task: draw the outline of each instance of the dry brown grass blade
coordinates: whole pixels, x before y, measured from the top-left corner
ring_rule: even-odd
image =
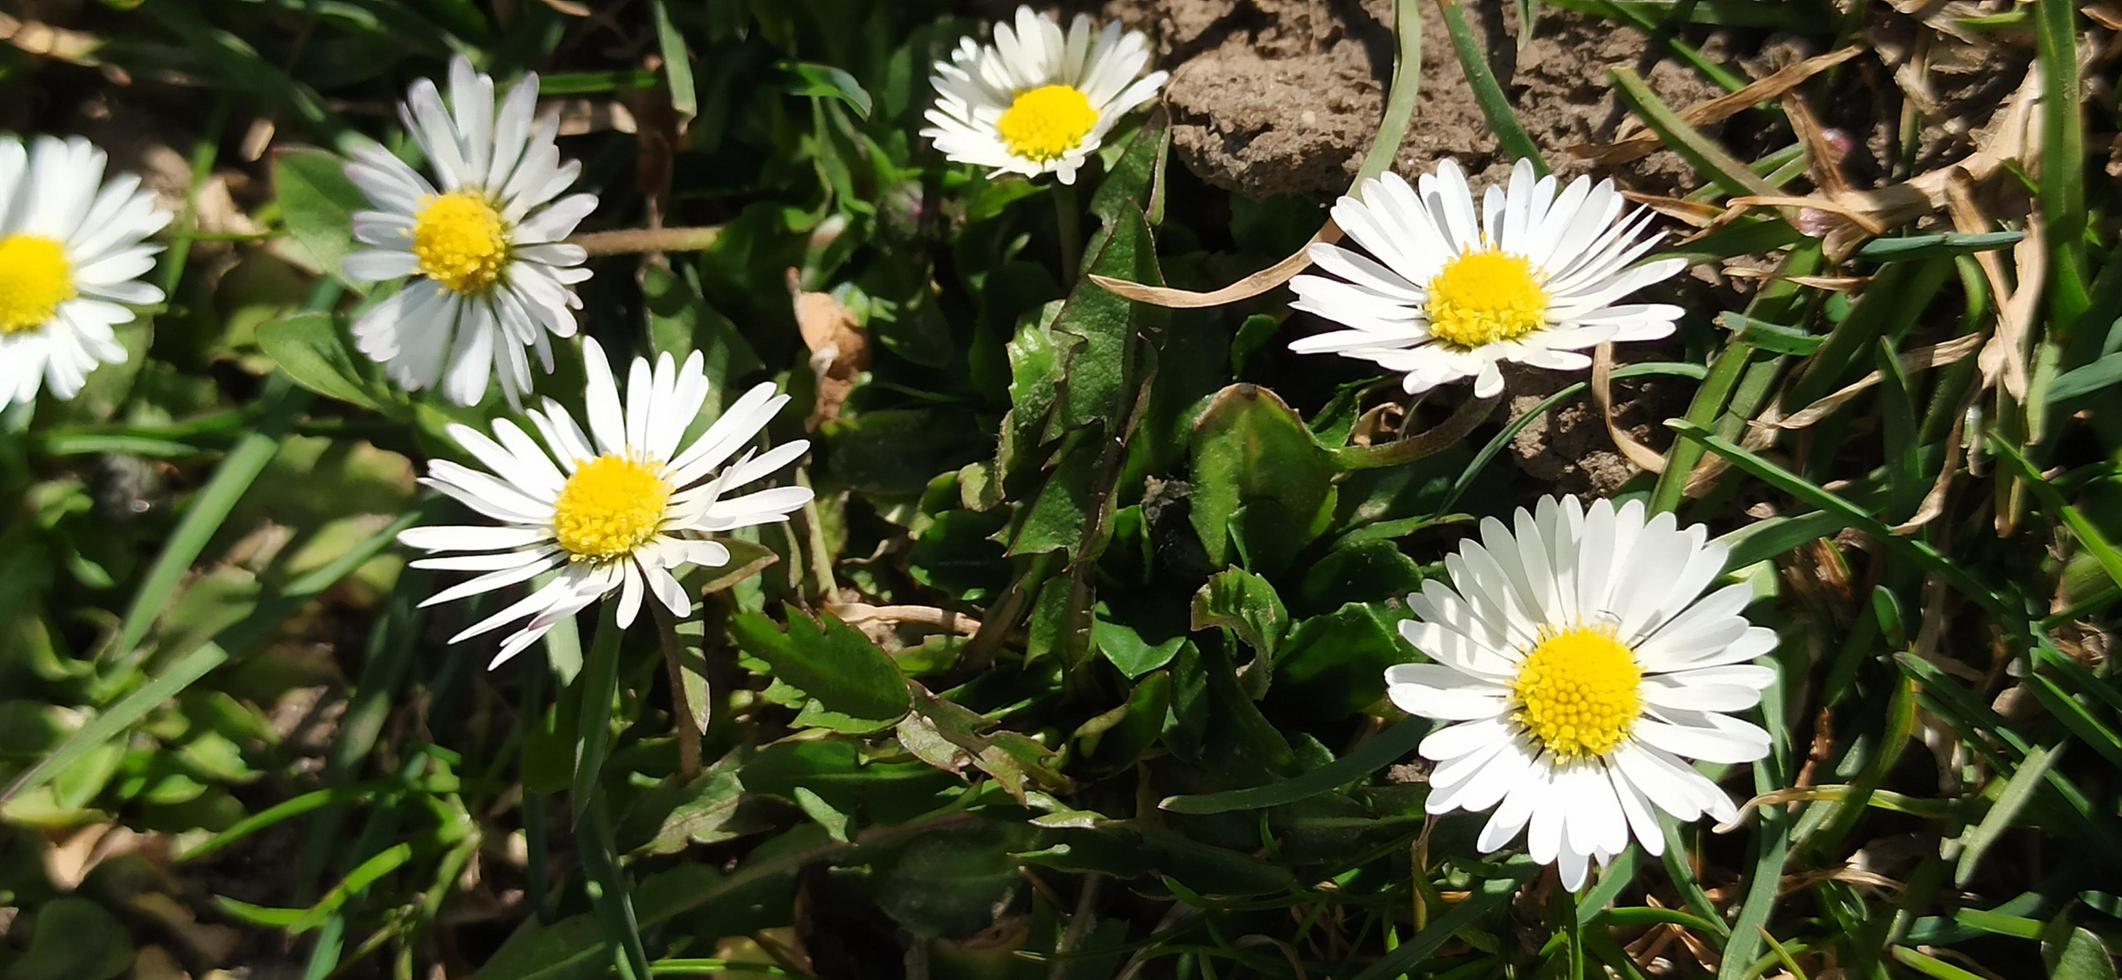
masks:
[[[1840,154],[1828,140],[1825,131],[1805,101],[1794,94],[1787,93],[1779,100],[1788,120],[1806,153],[1809,174],[1816,189],[1831,197],[1847,192],[1850,186],[1840,167]]]
[[[1186,309],[1215,307],[1252,298],[1284,284],[1312,264],[1307,252],[1313,244],[1338,242],[1343,235],[1337,224],[1330,220],[1298,251],[1269,267],[1216,290],[1203,292],[1155,286],[1094,274],[1087,277],[1105,290],[1130,300],[1170,308]]]
[[[1969,334],[1955,340],[1899,354],[1899,362],[1903,371],[1913,373],[1956,362],[1974,353],[1985,338],[1983,334]],[[1873,371],[1847,386],[1817,401],[1776,424],[1779,429],[1790,430],[1808,427],[1882,380],[1879,371]]]
[[[1730,268],[1723,271],[1728,277],[1738,279],[1774,279],[1812,288],[1840,292],[1862,287],[1871,280],[1868,276],[1815,276],[1811,275],[1789,276],[1778,275],[1775,270],[1760,270],[1741,268]]]
[[[2014,399],[2023,399],[2028,379],[2023,340],[2029,335],[2033,304],[2040,295],[2040,279],[2027,280],[2023,241],[2015,254],[2020,264],[2018,283],[2027,284],[2022,293],[2030,294],[2023,303],[2021,292],[2006,275],[1997,251],[1977,251],[1974,257],[1997,300],[1996,329],[1979,356],[1982,389],[1992,388],[2001,380]],[[1991,231],[1995,223],[1976,204],[1971,182],[1963,175],[1946,186],[1947,209],[1957,231],[1970,234]],[[2036,217],[2030,215],[2026,241],[2040,242]],[[2032,263],[2038,278],[2043,261],[2037,245]]]
[[[104,45],[104,38],[89,33],[53,26],[34,20],[22,20],[0,12],[0,39],[19,50],[34,56],[48,58],[84,67],[94,67],[100,64],[94,52]]]
[[[1613,366],[1613,351],[1611,343],[1602,343],[1595,349],[1590,382],[1591,393],[1610,438],[1623,456],[1636,466],[1652,473],[1662,473],[1665,465],[1664,457],[1633,438],[1616,424],[1612,408],[1611,391],[1611,373]]]
[[[961,613],[936,607],[912,605],[892,605],[878,606],[857,602],[830,604],[827,610],[847,625],[858,626],[874,623],[890,626],[905,625],[924,627],[934,631],[953,633],[968,637],[975,635],[981,626],[981,621]]]
[[[1643,205],[1660,214],[1697,228],[1711,228],[1727,213],[1725,209],[1716,205],[1674,197],[1629,191],[1623,191],[1623,197],[1631,202]]]
[[[1884,233],[1890,227],[1881,223],[1874,214],[1836,199],[1815,195],[1747,195],[1733,198],[1728,202],[1729,213],[1733,215],[1757,208],[1807,208],[1836,215],[1854,224],[1872,236]]]
[[[1964,401],[1946,438],[1944,459],[1939,476],[1921,502],[1916,512],[1907,520],[1890,528],[1895,535],[1905,535],[1913,533],[1941,515],[1951,486],[1961,469],[1960,461],[1964,447],[1965,408],[1979,392],[1970,392],[1968,399]]]
[[[1804,206],[1840,213],[1850,210],[1863,212],[1876,225],[1893,228],[1948,207],[1947,188],[1961,176],[1978,185],[2003,172],[2007,165],[2030,157],[2038,148],[2038,122],[2033,110],[2039,104],[2042,82],[2038,64],[2030,67],[2026,78],[1995,116],[1988,135],[1974,153],[1956,163],[1915,176],[1907,181],[1874,190],[1852,190],[1830,200],[1824,195],[1812,195]],[[1862,227],[1854,226],[1833,229],[1824,240],[1830,256],[1847,256],[1867,235]]]
[[[1848,60],[1862,52],[1863,48],[1852,46],[1805,60],[1782,68],[1735,91],[1682,109],[1679,114],[1690,126],[1699,127],[1720,122],[1757,103],[1775,100],[1820,72]],[[1619,164],[1639,159],[1661,148],[1662,144],[1655,134],[1646,130],[1628,135],[1604,146],[1580,145],[1571,147],[1568,152],[1577,158],[1605,165]]]

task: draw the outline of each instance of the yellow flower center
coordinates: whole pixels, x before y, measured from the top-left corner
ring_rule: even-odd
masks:
[[[1540,641],[1523,662],[1513,688],[1517,719],[1547,750],[1562,760],[1604,756],[1625,740],[1640,710],[1641,671],[1630,649],[1605,628],[1582,626],[1560,631],[1542,630]]]
[[[51,320],[60,304],[77,296],[71,265],[59,241],[37,235],[15,234],[0,240],[0,334],[10,334],[35,330]]]
[[[605,560],[628,554],[651,538],[660,528],[671,489],[660,476],[660,468],[622,456],[604,455],[581,466],[568,478],[556,503],[553,526],[558,544],[576,560]]]
[[[1084,93],[1073,86],[1054,84],[1026,91],[1018,95],[997,121],[998,132],[1005,146],[1016,156],[1042,163],[1057,159],[1078,146],[1097,124],[1099,116]]]
[[[1455,348],[1471,349],[1524,336],[1544,326],[1548,297],[1528,260],[1493,248],[1461,255],[1447,263],[1427,286],[1427,313],[1432,335]]]
[[[501,215],[482,195],[461,191],[433,197],[426,202],[414,221],[412,250],[425,276],[462,295],[484,293],[500,277],[509,255],[509,242]]]

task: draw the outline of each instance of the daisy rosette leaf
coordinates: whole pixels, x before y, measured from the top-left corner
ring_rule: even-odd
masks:
[[[1473,378],[1477,397],[1495,397],[1504,387],[1499,363],[1509,361],[1552,370],[1584,370],[1591,365],[1585,350],[1606,342],[1650,340],[1670,336],[1682,309],[1667,303],[1616,303],[1633,292],[1676,275],[1687,266],[1679,257],[1638,263],[1662,236],[1646,233],[1654,215],[1644,208],[1623,217],[1624,199],[1611,181],[1579,177],[1558,193],[1555,176],[1538,177],[1529,161],[1518,161],[1505,187],[1487,186],[1477,210],[1473,192],[1457,164],[1447,159],[1412,185],[1395,173],[1367,180],[1332,208],[1332,218],[1361,251],[1321,242],[1310,246],[1307,254],[1322,272],[1293,278],[1294,308],[1321,316],[1343,328],[1295,340],[1291,350],[1359,358],[1403,375],[1403,388],[1411,395],[1454,380]]]
[[[731,550],[710,536],[749,526],[782,521],[813,498],[806,486],[774,487],[736,496],[730,492],[779,472],[808,451],[802,439],[757,454],[752,447],[763,429],[790,400],[765,383],[750,389],[698,437],[680,447],[685,433],[698,416],[710,388],[699,351],[678,366],[670,355],[632,361],[624,397],[598,343],[585,337],[587,433],[563,407],[549,398],[526,413],[539,435],[535,440],[509,419],[495,422],[491,437],[465,425],[452,425],[448,433],[484,470],[444,460],[433,461],[423,482],[460,502],[492,523],[412,528],[399,535],[401,544],[438,555],[415,560],[413,567],[481,573],[424,601],[423,607],[515,586],[550,571],[558,573],[525,597],[450,638],[454,644],[511,624],[523,624],[502,643],[493,666],[515,656],[563,619],[617,592],[619,626],[631,625],[647,593],[680,618],[691,615],[693,600],[674,573],[685,566],[723,567],[732,561]]]
[[[1579,889],[1593,860],[1604,866],[1635,839],[1653,856],[1662,853],[1661,812],[1680,820],[1737,818],[1733,801],[1688,762],[1750,763],[1771,750],[1766,730],[1729,714],[1754,708],[1777,674],[1755,660],[1776,648],[1776,634],[1743,618],[1752,588],[1741,583],[1703,594],[1726,565],[1727,552],[1698,525],[1679,529],[1670,513],[1646,520],[1642,505],[1547,497],[1530,512],[1520,508],[1511,527],[1492,517],[1445,562],[1451,585],[1431,580],[1407,600],[1414,617],[1400,626],[1403,637],[1433,662],[1394,665],[1385,672],[1390,700],[1412,714],[1449,722],[1419,743],[1418,754],[1435,762],[1426,808],[1431,814],[1494,809],[1476,841],[1482,853],[1496,850],[1524,831],[1531,858],[1558,866],[1564,886]]]
[[[1155,98],[1168,75],[1162,71],[1142,74],[1151,59],[1148,39],[1140,32],[1125,32],[1117,21],[1095,30],[1088,15],[1076,15],[1065,33],[1058,22],[1019,6],[1012,23],[997,23],[988,45],[966,37],[948,61],[936,63],[931,82],[938,99],[925,116],[930,125],[921,131],[951,160],[987,168],[991,174],[1016,173],[1030,178],[1051,172],[1064,184],[1073,184],[1077,170],[1124,115]]]
[[[352,215],[353,234],[365,247],[344,261],[346,277],[361,283],[405,282],[404,287],[370,306],[351,328],[359,351],[384,365],[387,377],[410,391],[438,387],[457,405],[477,404],[497,377],[512,406],[531,388],[530,355],[548,372],[554,366],[550,338],[574,336],[581,302],[573,287],[589,277],[584,249],[564,241],[598,204],[591,193],[567,194],[579,171],[579,162],[560,160],[554,115],[536,119],[537,76],[528,73],[497,100],[494,82],[460,56],[450,63],[448,103],[430,80],[416,81],[400,111],[405,127],[435,172],[432,181],[373,143],[356,151],[345,172],[374,208]]]
[[[0,407],[34,400],[42,388],[61,400],[74,398],[98,365],[121,363],[128,355],[112,329],[136,320],[135,306],[160,303],[165,298],[160,288],[140,280],[152,267],[161,247],[145,240],[172,221],[134,174],[121,174],[105,182],[106,153],[83,138],[37,137],[27,146],[15,136],[0,136]]]

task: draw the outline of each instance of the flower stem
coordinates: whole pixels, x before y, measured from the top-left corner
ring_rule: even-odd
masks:
[[[674,617],[667,608],[655,604],[653,611],[656,620],[671,693],[674,732],[679,755],[680,778],[688,784],[699,775],[702,763],[700,720],[688,694],[682,644]]]
[[[1057,240],[1062,262],[1063,286],[1072,290],[1079,277],[1081,251],[1083,243],[1081,231],[1081,209],[1075,185],[1055,182],[1050,195],[1054,203],[1056,214]]]
[[[590,257],[655,252],[680,252],[703,251],[713,246],[723,229],[719,226],[641,229],[625,229],[577,234],[567,239],[567,243],[582,247]]]

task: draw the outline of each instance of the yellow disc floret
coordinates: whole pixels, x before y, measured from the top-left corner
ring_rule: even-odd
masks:
[[[1540,641],[1522,663],[1513,688],[1516,720],[1548,751],[1563,760],[1603,757],[1625,740],[1640,710],[1642,673],[1630,649],[1605,628],[1579,627],[1558,631],[1542,630]]]
[[[60,242],[42,236],[18,234],[0,239],[0,335],[37,330],[52,319],[59,305],[77,295],[72,267]]]
[[[1079,146],[1097,124],[1099,115],[1085,94],[1074,86],[1055,84],[1026,91],[1016,96],[1011,105],[997,120],[997,129],[1002,142],[1016,156],[1041,163],[1058,159]]]
[[[656,467],[623,456],[605,455],[581,465],[567,480],[556,502],[552,529],[559,545],[578,561],[606,560],[628,554],[651,538],[660,528],[671,491]]]
[[[412,250],[425,276],[460,294],[469,295],[483,293],[499,279],[509,256],[509,242],[502,216],[485,197],[475,193],[460,191],[429,198],[416,217],[412,235]]]
[[[1495,342],[1519,338],[1544,326],[1548,298],[1528,259],[1493,249],[1464,254],[1449,261],[1427,285],[1427,315],[1433,337],[1459,349],[1473,349]]]

